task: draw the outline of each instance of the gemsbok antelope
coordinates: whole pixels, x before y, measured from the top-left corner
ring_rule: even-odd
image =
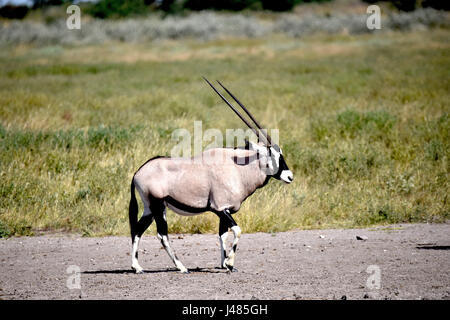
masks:
[[[132,244],[132,269],[139,273],[143,273],[143,269],[138,262],[138,248],[141,236],[155,219],[157,228],[157,236],[175,265],[183,273],[188,273],[188,269],[182,264],[170,247],[168,236],[168,227],[166,219],[166,206],[181,215],[190,216],[210,211],[216,214],[219,218],[219,238],[221,246],[221,268],[233,271],[237,245],[242,231],[232,216],[239,210],[243,201],[258,189],[266,185],[271,177],[289,183],[293,181],[293,174],[289,169],[285,161],[279,146],[272,143],[271,138],[236,97],[219,82],[220,86],[235,100],[255,124],[256,128],[205,78],[204,79],[225,102],[258,137],[260,143],[254,143],[247,140],[245,148],[218,148],[210,149],[192,158],[155,157],[147,161],[137,170],[132,179],[131,186],[131,198],[129,208],[129,216]],[[138,205],[135,195],[135,187],[138,191],[144,206],[143,216],[138,221]],[[234,235],[233,243],[228,255],[226,251],[226,240],[230,228]]]

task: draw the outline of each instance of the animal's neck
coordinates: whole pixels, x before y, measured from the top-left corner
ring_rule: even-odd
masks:
[[[250,166],[252,170],[245,170],[242,174],[244,175],[242,181],[244,182],[247,193],[245,197],[245,198],[254,193],[256,189],[263,187],[268,181],[270,177],[265,174],[260,168],[259,165],[259,161],[254,161],[248,166]]]

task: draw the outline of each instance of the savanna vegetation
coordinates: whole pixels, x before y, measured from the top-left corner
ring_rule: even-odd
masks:
[[[209,40],[187,38],[140,42],[111,41],[100,44],[7,44],[0,50],[0,236],[29,235],[48,230],[72,231],[87,235],[127,235],[129,230],[127,213],[130,181],[135,170],[150,157],[169,154],[176,142],[170,138],[174,129],[185,128],[192,132],[194,120],[201,120],[204,129],[242,128],[242,124],[202,80],[201,76],[221,80],[249,107],[265,127],[279,129],[281,146],[296,179],[290,186],[274,180],[246,201],[235,218],[245,232],[275,232],[301,228],[358,227],[401,222],[443,222],[450,218],[449,190],[450,96],[450,31],[446,28],[418,29],[414,31],[399,31],[358,34],[343,33],[293,37],[286,33],[249,37],[232,36]],[[169,232],[217,232],[218,219],[211,212],[188,219],[168,211]]]
[[[36,11],[38,16],[44,16],[47,22],[53,21],[65,8],[74,3],[82,7],[83,11],[93,17],[104,19],[120,19],[126,17],[146,16],[150,14],[175,15],[184,15],[196,11],[209,10],[235,12],[243,11],[252,12],[270,11],[277,12],[283,12],[292,11],[306,4],[322,4],[337,1],[335,0],[212,0],[107,0],[85,1],[61,0],[41,0],[15,1],[3,0],[0,4],[0,16],[9,19],[22,19],[28,15],[36,16]],[[439,10],[449,10],[449,4],[444,1],[436,0],[362,0],[366,3],[371,4],[375,3],[388,8],[408,12],[423,8],[431,8]],[[358,0],[338,0],[338,2],[344,1],[353,5],[358,3]]]

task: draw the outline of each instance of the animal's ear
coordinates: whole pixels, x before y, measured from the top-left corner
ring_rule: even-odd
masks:
[[[249,145],[249,150],[253,150],[257,152],[257,153],[261,155],[266,156],[268,155],[268,151],[267,147],[260,145],[250,141],[248,141]]]
[[[272,147],[273,147],[275,151],[280,152],[278,153],[282,154],[282,150],[281,149],[277,144],[273,144]]]
[[[245,145],[244,149],[249,150],[250,150],[250,141],[247,139],[245,139]]]

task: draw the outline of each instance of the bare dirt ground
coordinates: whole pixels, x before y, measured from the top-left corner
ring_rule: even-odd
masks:
[[[218,237],[214,235],[170,235],[171,243],[179,258],[191,272],[187,274],[178,273],[155,236],[147,235],[141,240],[140,263],[146,274],[134,274],[130,268],[130,239],[126,237],[85,238],[73,235],[50,234],[41,236],[0,239],[0,299],[340,299],[344,296],[348,299],[450,299],[450,223],[440,224],[408,224],[364,229],[295,231],[271,234],[263,233],[242,235],[238,248],[235,266],[239,271],[230,274],[218,268],[220,257]],[[66,272],[71,264],[79,267],[81,289],[69,289],[67,285],[78,275]],[[357,240],[356,236],[361,236],[365,240]]]

